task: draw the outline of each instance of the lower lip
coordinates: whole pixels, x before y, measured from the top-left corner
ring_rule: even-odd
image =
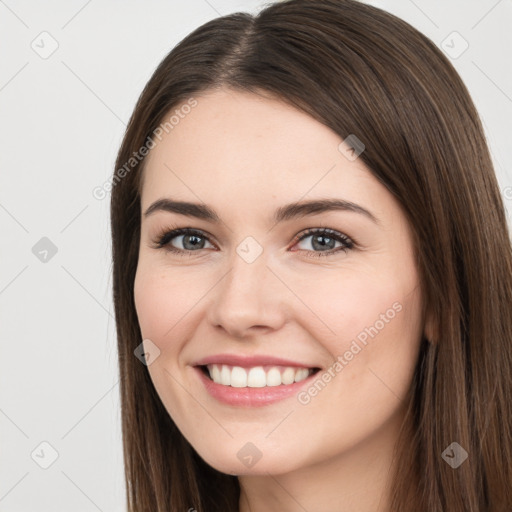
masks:
[[[288,385],[283,385],[257,388],[249,387],[239,388],[216,383],[205,375],[199,367],[194,368],[206,389],[214,398],[223,403],[230,405],[244,407],[255,407],[267,405],[283,400],[298,393],[300,389],[311,382],[316,376],[318,372],[314,373],[302,381]]]

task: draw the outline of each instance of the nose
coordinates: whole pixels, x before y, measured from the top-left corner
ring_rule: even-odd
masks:
[[[247,262],[235,252],[231,261],[231,265],[229,269],[216,285],[212,293],[207,316],[211,325],[218,329],[223,329],[231,338],[242,338],[255,334],[262,334],[266,331],[277,330],[285,324],[288,316],[287,301],[291,300],[292,294],[269,266],[264,251],[255,261]]]

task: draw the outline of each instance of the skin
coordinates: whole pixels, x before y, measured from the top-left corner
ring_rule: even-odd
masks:
[[[208,204],[222,219],[217,223],[161,210],[142,218],[139,260],[135,282],[135,302],[142,335],[161,351],[147,369],[166,410],[189,442],[206,462],[223,473],[238,475],[241,486],[240,511],[386,512],[392,451],[404,413],[404,397],[411,384],[422,334],[429,335],[429,326],[423,319],[419,277],[414,259],[411,229],[399,204],[358,158],[351,162],[337,149],[343,138],[309,116],[273,98],[219,88],[197,97],[198,104],[152,149],[146,161],[141,197],[142,213],[157,199],[167,198]],[[192,366],[200,358],[219,353],[264,354],[307,362],[326,371],[366,327],[372,326],[394,304],[402,307],[364,347],[305,405],[296,396],[259,408],[243,408],[222,404],[208,394]],[[378,224],[358,212],[330,211],[273,224],[269,216],[276,208],[294,201],[340,197],[366,208],[379,220]],[[154,246],[159,233],[169,228],[195,228],[208,238],[183,257]],[[354,248],[315,258],[322,250],[313,245],[315,235],[294,243],[294,237],[309,228],[331,228],[358,242]],[[236,247],[250,235],[263,247],[263,253],[250,264],[237,254]],[[250,440],[262,454],[260,460],[250,468],[242,464],[236,454]],[[171,245],[185,251],[184,236],[176,236]]]

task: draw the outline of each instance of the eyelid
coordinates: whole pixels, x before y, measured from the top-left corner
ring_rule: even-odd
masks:
[[[302,231],[295,236],[292,242],[297,242],[301,241],[309,236],[317,234],[324,234],[331,235],[335,238],[345,242],[349,245],[356,245],[355,241],[347,235],[331,228],[323,227],[319,227],[317,228],[308,228]]]
[[[153,240],[153,248],[165,248],[170,245],[170,241],[180,236],[187,235],[197,235],[207,240],[211,244],[215,246],[217,245],[212,240],[213,236],[206,231],[199,229],[187,227],[174,227],[170,226],[159,231]],[[187,252],[187,250],[185,249],[172,248],[178,251]],[[163,241],[166,237],[169,240],[164,243]],[[188,251],[192,253],[196,251]]]
[[[292,247],[306,238],[310,236],[319,235],[329,235],[337,241],[344,244],[344,246],[324,251],[314,251],[305,249],[301,249],[291,252],[303,252],[315,255],[315,257],[333,255],[339,252],[344,252],[358,247],[357,242],[351,237],[343,233],[328,227],[316,227],[305,229],[296,234],[292,240]],[[159,231],[154,241],[153,249],[165,249],[170,252],[176,253],[180,255],[186,254],[191,255],[195,252],[200,253],[201,249],[195,251],[187,249],[180,249],[173,246],[170,243],[174,238],[185,235],[197,235],[206,240],[211,244],[218,248],[216,244],[212,241],[213,236],[204,230],[190,227],[177,227],[169,226]]]

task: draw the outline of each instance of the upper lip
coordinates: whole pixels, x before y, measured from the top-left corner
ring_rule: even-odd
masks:
[[[263,366],[268,365],[283,366],[305,368],[315,368],[315,366],[308,364],[268,355],[251,355],[253,356],[230,354],[216,354],[218,355],[207,356],[195,362],[193,366],[204,366],[210,364],[223,364],[233,366],[248,367]]]

